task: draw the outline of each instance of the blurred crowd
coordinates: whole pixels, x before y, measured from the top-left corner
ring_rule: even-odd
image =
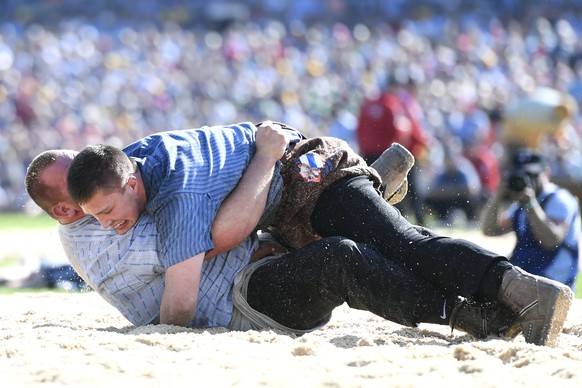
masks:
[[[244,121],[258,122],[267,118],[286,122],[310,136],[333,135],[342,137],[358,148],[354,133],[360,105],[364,98],[378,92],[390,77],[413,85],[431,145],[420,162],[426,183],[445,168],[445,150],[449,142],[467,153],[475,144],[486,145],[496,156],[502,153],[499,136],[504,106],[543,85],[571,93],[582,107],[582,0],[466,0],[384,1],[374,0],[305,0],[189,1],[167,0],[130,2],[121,0],[3,0],[0,10],[0,211],[22,210],[30,204],[23,185],[27,165],[36,154],[50,148],[79,149],[90,143],[106,143],[121,146],[152,132]],[[547,147],[550,162],[567,161],[569,178],[582,181],[581,118],[577,116],[561,140]]]

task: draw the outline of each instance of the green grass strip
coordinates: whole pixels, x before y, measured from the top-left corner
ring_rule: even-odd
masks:
[[[57,221],[51,218],[46,215],[30,216],[23,213],[0,213],[0,231],[15,229],[32,229],[53,228],[57,226]]]

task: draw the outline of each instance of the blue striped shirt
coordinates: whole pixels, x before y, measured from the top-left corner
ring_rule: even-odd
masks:
[[[166,268],[212,249],[211,226],[222,201],[237,185],[255,151],[255,142],[256,128],[249,123],[219,127],[213,127],[157,133],[142,139],[126,147],[123,152],[137,160],[147,197],[146,210],[155,219],[160,237],[160,252]]]
[[[65,252],[72,266],[86,283],[134,325],[146,325],[156,320],[159,316],[161,301],[164,289],[164,268],[157,252],[158,236],[154,220],[145,212],[129,232],[120,236],[112,229],[103,229],[95,219],[89,216],[69,225],[59,225],[59,236]],[[239,246],[210,260],[203,261],[197,308],[194,318],[191,325],[197,327],[227,326],[231,320],[233,305],[231,293],[235,275],[249,263],[250,257],[257,247],[258,239],[256,235],[252,235]]]
[[[256,150],[256,126],[247,122],[238,124],[156,133],[135,142],[123,149],[125,153],[137,161],[144,184],[147,198],[146,207],[147,212],[154,217],[160,237],[160,254],[166,268],[212,249],[211,227],[221,203],[237,185]],[[267,202],[267,212],[273,212],[282,191],[282,178],[276,169]],[[292,129],[285,132],[290,144],[301,140],[301,135]],[[281,167],[278,161],[277,168]]]

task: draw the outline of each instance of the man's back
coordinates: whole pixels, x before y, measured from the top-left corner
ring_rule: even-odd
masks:
[[[125,153],[136,160],[147,196],[146,211],[154,217],[160,236],[160,253],[167,267],[194,256],[212,249],[213,244],[210,232],[213,221],[222,202],[238,183],[255,151],[256,127],[249,123],[233,125],[164,132],[151,135],[124,148]]]
[[[167,195],[180,191],[208,195],[214,199],[220,200],[235,187],[255,151],[255,128],[249,123],[217,127],[206,127],[157,133],[132,143],[123,149],[124,153],[137,160],[146,188],[148,210],[154,211],[159,202],[165,201],[159,194]]]

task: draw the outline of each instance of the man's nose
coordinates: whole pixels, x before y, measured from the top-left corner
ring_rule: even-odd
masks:
[[[106,228],[110,227],[112,222],[109,218],[101,216],[98,216],[97,219],[102,227],[102,228]]]

